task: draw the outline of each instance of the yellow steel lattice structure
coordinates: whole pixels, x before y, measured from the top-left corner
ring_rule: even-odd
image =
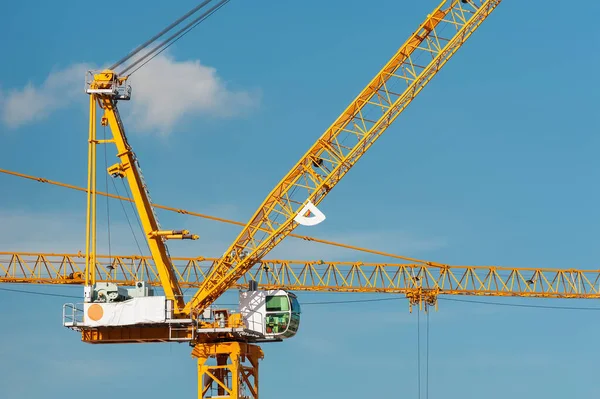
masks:
[[[262,349],[258,346],[246,343],[233,342],[218,344],[197,344],[192,351],[192,356],[197,359],[198,367],[198,398],[206,398],[227,397],[253,399],[258,398],[258,376],[259,360],[264,357]]]
[[[600,299],[600,270],[555,269],[543,268],[517,268],[493,266],[453,266],[434,263],[400,264],[275,260],[263,260],[251,268],[232,288],[246,287],[250,279],[255,280],[264,289],[280,288],[298,291],[384,293],[414,295],[471,295]],[[0,283],[65,284],[84,284],[83,274],[85,266],[85,258],[80,254],[13,253],[0,252]],[[123,285],[131,285],[143,279],[153,286],[161,287],[161,283],[158,272],[150,257],[113,256],[97,255],[96,282],[113,282]],[[175,272],[182,288],[194,288],[200,286],[215,258],[172,258]]]
[[[213,302],[256,263],[297,227],[294,218],[309,202],[317,206],[418,94],[499,4],[502,0],[471,1],[454,0],[447,6],[445,0],[433,11],[368,84],[271,192],[221,258],[217,260],[210,274],[185,308],[188,312],[194,308],[201,310]]]

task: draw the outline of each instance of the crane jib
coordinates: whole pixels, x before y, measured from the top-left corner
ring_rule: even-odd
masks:
[[[251,280],[266,290],[282,289],[297,291],[382,293],[395,294],[407,294],[413,292],[432,292],[438,295],[472,295],[518,297],[600,299],[600,270],[483,266],[442,265],[428,262],[380,263],[359,262],[303,261],[271,259],[259,261],[230,288],[235,289],[246,288]],[[84,285],[84,270],[81,260],[83,254],[26,253],[0,252],[0,283],[27,284],[57,284]],[[114,255],[97,255],[96,281],[121,285],[131,285],[145,278],[150,286],[161,287],[162,283],[156,266],[150,258]],[[218,259],[199,257],[173,258],[174,268],[182,288],[199,288],[209,273],[211,266]],[[109,268],[112,264],[122,265],[114,271]]]
[[[233,243],[219,260],[214,263],[212,271],[186,306],[184,313],[203,310],[212,303],[297,226],[294,220],[300,209],[309,201],[317,206],[333,188],[410,103],[497,6],[502,0],[487,0],[478,5],[473,1],[454,0],[447,8],[442,8],[446,2],[442,2],[425,20],[354,100],[271,192]],[[395,85],[406,87],[401,93],[396,92]],[[420,64],[421,58],[430,59],[425,66]],[[450,33],[449,37],[444,36],[443,32]]]

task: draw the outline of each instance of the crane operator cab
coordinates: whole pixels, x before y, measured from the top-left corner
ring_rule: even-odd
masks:
[[[284,290],[253,290],[251,283],[251,288],[247,291],[240,291],[239,302],[241,315],[247,328],[261,335],[267,339],[272,339],[279,340],[293,337],[298,331],[300,320],[300,305],[295,294]]]

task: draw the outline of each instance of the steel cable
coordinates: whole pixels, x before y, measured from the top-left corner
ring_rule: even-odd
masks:
[[[143,63],[136,68],[129,74],[130,76],[177,41],[198,25],[200,23],[210,16],[228,2],[230,0],[221,0],[218,4],[213,7],[193,20],[183,28],[159,44],[142,57],[127,67],[119,73],[121,75],[126,73],[139,64]],[[159,49],[161,50],[153,55]]]
[[[180,23],[187,18],[212,1],[213,0],[206,0],[188,12],[165,28],[160,32],[139,46],[131,52],[124,57],[119,60],[108,69],[113,70],[124,63],[131,58],[137,54],[153,42],[161,37]]]

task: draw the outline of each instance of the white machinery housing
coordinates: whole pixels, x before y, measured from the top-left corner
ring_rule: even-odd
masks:
[[[85,297],[91,299],[82,304],[64,304],[63,309],[63,326],[75,329],[83,327],[117,327],[122,326],[197,323],[191,319],[173,319],[173,302],[164,296],[155,296],[152,288],[142,281],[136,283],[134,288],[120,287],[113,283],[98,283],[91,287],[85,287]],[[255,342],[280,340],[293,337],[298,331],[300,320],[300,306],[295,294],[282,290],[256,290],[256,282],[251,282],[248,290],[239,292],[239,309],[235,311],[223,309],[206,309],[201,316],[201,321],[217,321],[217,327],[201,328],[198,322],[197,332],[214,335],[225,333]],[[243,327],[227,327],[227,314],[240,313],[243,321]]]

